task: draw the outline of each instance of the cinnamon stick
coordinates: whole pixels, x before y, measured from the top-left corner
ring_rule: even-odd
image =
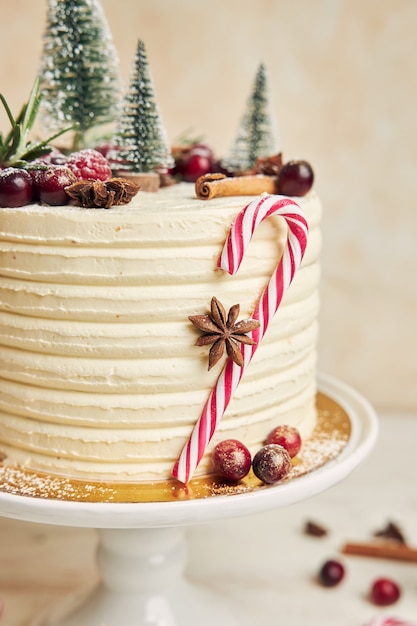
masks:
[[[349,555],[389,559],[410,562],[417,562],[417,548],[412,548],[396,541],[386,540],[387,541],[364,543],[347,542],[342,548],[341,552],[344,554]]]
[[[265,192],[272,194],[277,192],[276,182],[277,180],[275,176],[261,175],[255,175],[228,177],[223,174],[215,173],[202,176],[198,178],[195,184],[195,190],[198,198],[208,200],[216,197],[220,197],[246,195],[259,195]]]

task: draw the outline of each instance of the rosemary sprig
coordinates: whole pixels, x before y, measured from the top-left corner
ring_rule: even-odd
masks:
[[[42,95],[40,91],[40,82],[37,76],[27,102],[22,107],[20,112],[15,119],[3,94],[0,94],[0,99],[9,120],[11,128],[5,136],[0,132],[0,167],[24,167],[27,163],[36,159],[43,155],[48,154],[52,149],[50,145],[52,141],[66,132],[75,128],[74,126],[68,127],[59,131],[54,135],[43,141],[29,141],[28,136],[34,125],[38,113]]]

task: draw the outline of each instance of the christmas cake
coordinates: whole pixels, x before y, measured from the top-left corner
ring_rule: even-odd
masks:
[[[283,163],[275,142],[267,109],[266,72],[261,64],[234,144],[224,164],[215,163],[208,146],[170,148],[154,95],[143,41],[138,42],[129,87],[119,107],[117,77],[107,25],[97,0],[86,2],[50,2],[42,70],[20,115],[14,119],[2,95],[1,99],[12,126],[0,143],[0,454],[4,464],[52,474],[93,480],[147,482],[174,478],[184,483],[213,471],[212,450],[226,440],[238,441],[250,457],[263,448],[270,432],[280,424],[293,429],[301,439],[309,436],[316,423],[316,361],[321,205],[312,187],[313,172],[305,161]],[[46,128],[57,137],[72,127],[73,147],[62,151],[51,150],[51,139],[35,143],[27,139],[41,103]],[[113,141],[99,151],[84,148],[91,129],[114,120]],[[157,180],[161,188],[150,193],[138,175]]]
[[[208,314],[213,296],[228,310],[235,304],[241,305],[238,320],[251,318],[262,289],[266,286],[287,241],[287,227],[284,218],[272,217],[259,225],[235,277],[216,266],[231,225],[243,207],[257,198],[237,196],[204,200],[196,199],[193,185],[183,183],[151,193],[141,192],[127,205],[106,210],[88,210],[82,207],[29,205],[19,208],[1,208],[0,259],[0,447],[5,463],[21,465],[46,472],[100,479],[143,481],[168,478],[202,411],[209,394],[224,366],[225,356],[208,371],[208,346],[194,346],[200,334],[187,317]],[[309,222],[309,239],[303,262],[237,388],[195,475],[210,471],[210,451],[221,439],[238,438],[254,453],[261,446],[270,430],[283,423],[298,427],[303,438],[315,427],[316,359],[321,205],[314,191],[298,200]]]

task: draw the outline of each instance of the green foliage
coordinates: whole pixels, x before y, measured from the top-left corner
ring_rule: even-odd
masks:
[[[235,171],[244,171],[255,166],[257,159],[261,157],[270,157],[278,151],[275,139],[275,134],[269,109],[269,101],[268,84],[265,66],[261,64],[258,68],[252,90],[246,105],[245,111],[240,123],[237,135],[230,150],[229,154],[225,159],[226,166]]]
[[[59,129],[68,124],[77,124],[78,130],[75,143],[80,144],[86,132],[93,127],[114,121],[117,115],[120,95],[117,54],[113,45],[106,20],[98,0],[48,0],[48,13],[41,67],[41,89],[44,96],[42,108],[43,125],[49,130]]]
[[[32,129],[35,122],[41,101],[42,95],[39,90],[39,79],[36,79],[29,96],[27,103],[24,104],[20,112],[15,119],[3,94],[0,94],[0,100],[5,110],[11,126],[9,132],[4,136],[0,132],[0,166],[5,167],[12,166],[17,167],[24,166],[29,162],[51,151],[50,143],[56,138],[65,132],[70,129],[63,129],[51,137],[43,141],[37,142],[30,141],[28,138],[29,134]]]
[[[123,170],[138,172],[165,171],[172,163],[171,152],[156,101],[145,48],[143,41],[139,40],[137,46],[131,76],[129,88],[124,97],[122,111],[114,143],[119,147],[117,159],[121,161]]]

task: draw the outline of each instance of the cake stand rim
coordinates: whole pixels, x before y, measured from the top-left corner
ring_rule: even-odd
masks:
[[[375,409],[361,394],[349,385],[330,375],[318,373],[318,391],[327,395],[343,407],[351,421],[351,437],[339,455],[309,473],[282,484],[272,485],[260,490],[193,500],[170,502],[117,503],[105,502],[81,502],[41,498],[0,492],[0,516],[31,522],[76,527],[110,529],[133,529],[191,525],[257,513],[277,507],[291,505],[319,494],[344,479],[366,458],[373,448],[378,436],[378,419]]]

